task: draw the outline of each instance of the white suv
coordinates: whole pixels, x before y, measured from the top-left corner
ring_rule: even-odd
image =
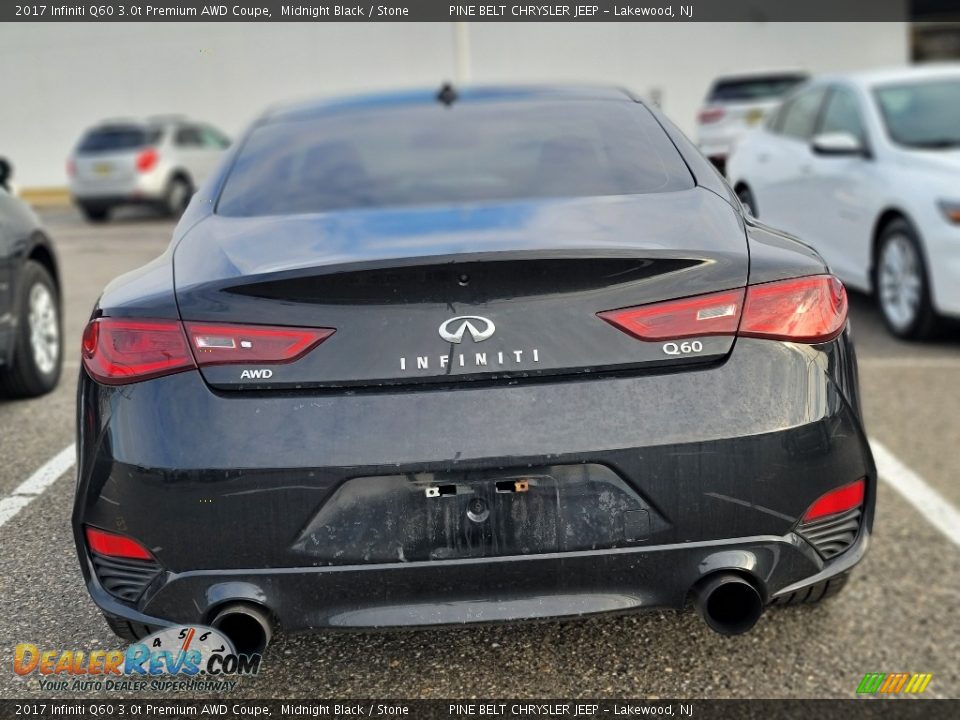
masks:
[[[890,332],[903,338],[920,338],[933,332],[939,316],[960,317],[960,64],[908,68],[818,78],[789,97],[765,126],[743,139],[728,163],[728,177],[741,200],[755,216],[802,239],[818,251],[845,284],[874,294]]]
[[[157,118],[144,121],[122,121],[106,122],[87,131],[68,160],[71,197],[89,221],[104,222],[114,207],[129,204],[149,204],[160,208],[171,215],[178,215],[185,207],[196,188],[213,170],[230,142],[224,134],[209,125],[178,118]]]

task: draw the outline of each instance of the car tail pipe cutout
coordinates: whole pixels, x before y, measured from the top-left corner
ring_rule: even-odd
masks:
[[[236,652],[243,655],[262,654],[271,641],[273,634],[273,622],[267,609],[257,604],[248,602],[227,603],[216,612],[211,622],[212,626],[223,633],[232,643]]]
[[[692,588],[692,597],[699,613],[710,628],[723,635],[736,635],[744,633],[752,629],[762,614],[764,607],[763,599],[757,587],[742,576],[731,572],[719,572],[706,576]]]

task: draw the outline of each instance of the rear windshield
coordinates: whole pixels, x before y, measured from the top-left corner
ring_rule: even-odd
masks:
[[[159,140],[160,130],[151,128],[136,126],[111,126],[94,129],[88,132],[82,140],[78,148],[78,152],[83,153],[109,152],[135,149],[155,143]]]
[[[448,108],[438,103],[396,109],[368,108],[333,111],[305,119],[275,121],[255,129],[245,143],[227,179],[219,201],[218,213],[229,216],[316,213],[341,209],[453,204],[523,199],[656,193],[692,188],[693,180],[678,152],[649,111],[634,102],[569,100],[553,102],[463,102]]]
[[[784,75],[782,76],[768,76],[762,77],[718,80],[711,89],[708,99],[711,102],[731,102],[776,99],[784,95],[796,86],[806,80],[806,75]]]

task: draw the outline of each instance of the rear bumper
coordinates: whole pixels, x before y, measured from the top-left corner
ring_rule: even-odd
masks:
[[[73,180],[70,185],[70,196],[76,204],[108,206],[141,203],[155,203],[163,200],[166,188],[164,172],[156,171],[140,174],[133,177],[107,181]]]
[[[868,533],[863,531],[857,543],[841,557],[825,565],[810,546],[794,535],[601,551],[430,562],[333,567],[184,572],[158,582],[146,602],[136,605],[120,602],[104,590],[94,578],[87,586],[95,602],[109,613],[146,625],[210,622],[216,607],[242,599],[268,607],[283,630],[388,628],[579,617],[602,613],[630,612],[659,607],[683,608],[692,587],[704,576],[728,569],[757,579],[768,603],[773,599],[770,588],[782,595],[847,570],[860,560],[867,546]]]
[[[873,517],[875,470],[860,423],[853,350],[845,338],[817,347],[740,339],[725,363],[692,371],[559,382],[346,394],[214,393],[194,371],[120,388],[105,388],[81,375],[79,431],[80,461],[74,525],[83,572],[92,597],[107,612],[146,624],[208,621],[215,608],[231,600],[249,600],[268,606],[283,628],[410,626],[571,616],[663,606],[681,608],[696,581],[717,570],[736,570],[753,577],[768,601],[777,594],[849,568],[864,552]],[[493,478],[538,465],[610,468],[650,519],[645,532],[609,536],[607,543],[566,544],[557,515],[549,515],[550,548],[509,544],[501,533],[487,543],[463,542],[470,524],[457,512],[444,521],[450,542],[429,559],[412,559],[409,526],[399,522],[400,503],[376,503],[377,497],[350,496],[342,507],[358,508],[364,529],[397,546],[396,560],[337,552],[369,542],[370,536],[332,537],[324,512],[337,504],[337,491],[360,479],[462,472]],[[133,536],[153,551],[162,568],[137,597],[124,602],[106,591],[95,573],[81,533],[85,524]],[[793,531],[801,515],[820,494],[866,476],[867,498],[858,538],[851,548],[828,561]],[[557,495],[557,507],[592,500],[569,492]],[[617,515],[608,527],[622,527],[626,520]]]
[[[709,158],[726,158],[733,150],[737,142],[746,129],[724,127],[723,129],[704,126],[699,129],[698,136],[698,146],[703,154]]]

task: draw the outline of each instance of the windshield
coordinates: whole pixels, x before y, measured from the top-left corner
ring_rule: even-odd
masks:
[[[314,213],[351,208],[453,204],[552,197],[574,197],[652,193],[693,188],[693,180],[678,152],[649,111],[633,101],[465,102],[446,107],[439,103],[401,108],[365,107],[327,111],[304,119],[281,119],[256,128],[247,139],[224,186],[217,209],[221,215],[238,216]]]
[[[960,148],[960,78],[893,85],[877,88],[874,93],[889,135],[894,142],[907,147],[933,149]]]
[[[798,85],[806,80],[806,75],[786,75],[782,76],[768,76],[752,78],[728,79],[721,79],[716,82],[709,93],[708,102],[743,102],[774,99],[781,97]]]

